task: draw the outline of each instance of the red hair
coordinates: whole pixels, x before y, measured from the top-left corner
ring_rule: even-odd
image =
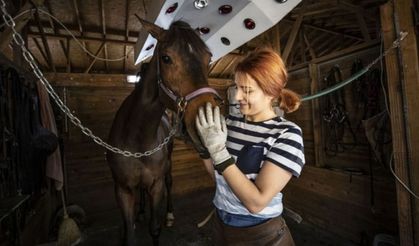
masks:
[[[263,92],[267,95],[277,98],[280,103],[279,107],[287,113],[297,110],[300,106],[301,100],[299,95],[292,91],[284,88],[287,82],[288,76],[285,65],[281,57],[274,50],[267,48],[262,48],[249,53],[243,60],[238,63],[235,69],[235,75],[236,79],[245,78],[247,75],[254,79]]]

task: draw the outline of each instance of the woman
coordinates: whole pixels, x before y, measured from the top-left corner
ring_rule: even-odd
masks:
[[[294,245],[293,239],[281,215],[283,211],[282,193],[281,192],[292,176],[298,177],[305,162],[303,151],[303,142],[301,129],[294,123],[276,115],[272,105],[279,102],[280,108],[287,113],[297,110],[300,104],[300,98],[296,93],[284,88],[287,81],[287,74],[285,66],[280,56],[271,49],[262,49],[251,53],[237,65],[235,72],[235,83],[237,87],[236,99],[240,104],[240,110],[243,117],[228,116],[226,120],[222,116],[218,107],[213,108],[209,103],[205,109],[200,108],[196,121],[196,125],[202,141],[209,153],[210,159],[204,159],[205,166],[216,181],[216,193],[213,201],[216,208],[216,216],[214,216],[214,235],[215,245]]]

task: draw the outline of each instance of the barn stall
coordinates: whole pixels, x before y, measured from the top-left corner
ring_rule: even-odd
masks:
[[[267,1],[277,4],[293,4],[291,8],[273,16],[285,14],[261,31],[250,36],[245,24],[236,30],[227,23],[217,23],[221,6],[228,5],[229,1],[149,1],[145,0],[107,1],[6,1],[2,0],[2,19],[0,23],[1,113],[1,149],[0,154],[1,194],[1,245],[54,245],[60,240],[59,227],[63,219],[62,194],[69,215],[76,223],[82,234],[81,245],[117,245],[121,243],[122,219],[114,196],[114,184],[105,154],[106,150],[80,129],[86,126],[97,136],[106,141],[115,115],[123,100],[134,90],[140,70],[147,58],[147,49],[152,44],[135,15],[156,22],[161,10],[176,6],[181,11],[189,8],[195,11],[215,10],[214,15],[184,13],[180,15],[198,30],[217,57],[210,63],[209,84],[228,102],[227,92],[233,83],[233,70],[236,63],[250,51],[263,46],[273,47],[283,57],[290,75],[288,86],[302,95],[304,101],[298,111],[284,117],[297,123],[303,130],[306,161],[301,177],[291,180],[284,191],[286,211],[284,215],[297,245],[418,245],[419,229],[418,183],[419,179],[418,122],[414,109],[418,102],[418,79],[417,22],[418,3],[412,0],[400,1],[369,0]],[[162,228],[161,245],[212,245],[209,225],[196,227],[212,210],[211,202],[214,185],[195,150],[179,138],[175,138],[172,156],[172,168],[175,223],[172,228]],[[20,33],[25,45],[47,80],[68,110],[66,115],[37,78],[33,68],[25,61],[16,33]],[[225,26],[232,36],[241,37],[243,42],[234,43],[227,49],[220,39],[206,37],[205,23],[210,27],[209,34],[221,32]],[[136,230],[142,246],[151,244],[146,220],[139,220]],[[244,6],[248,1],[231,1],[232,13]],[[75,126],[69,113],[80,119],[81,124]],[[14,17],[14,32],[5,12]],[[337,90],[327,94],[328,89],[344,85]],[[224,112],[232,108],[226,103]]]

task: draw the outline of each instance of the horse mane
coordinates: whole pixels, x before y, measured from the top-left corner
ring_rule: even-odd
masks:
[[[204,42],[198,35],[196,31],[187,23],[183,21],[177,21],[172,23],[168,31],[171,35],[168,35],[167,41],[172,44],[177,44],[180,49],[183,50],[187,48],[187,45],[192,45],[196,50],[198,52],[202,54],[205,52],[211,53],[207,46]]]

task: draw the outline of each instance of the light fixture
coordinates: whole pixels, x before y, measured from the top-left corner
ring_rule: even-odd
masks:
[[[197,29],[198,31],[201,35],[206,34],[208,34],[210,32],[210,28],[206,27],[198,27]]]
[[[127,82],[130,83],[135,83],[139,82],[140,78],[141,79],[140,75],[136,76],[138,75],[127,75]]]
[[[171,6],[168,8],[167,9],[165,13],[166,14],[170,14],[174,12],[177,8],[178,7],[178,3],[177,2],[175,3]]]
[[[230,44],[230,40],[229,39],[225,37],[221,37],[221,41],[224,45],[229,46]]]
[[[219,14],[226,15],[224,14],[229,14],[232,10],[232,6],[230,5],[223,5],[221,6],[220,6],[218,10],[219,10]]]
[[[194,3],[195,8],[197,9],[201,9],[205,8],[208,4],[208,0],[195,0]]]
[[[251,19],[250,18],[246,18],[244,21],[244,24],[246,28],[251,30],[255,28],[256,27],[256,23]]]

